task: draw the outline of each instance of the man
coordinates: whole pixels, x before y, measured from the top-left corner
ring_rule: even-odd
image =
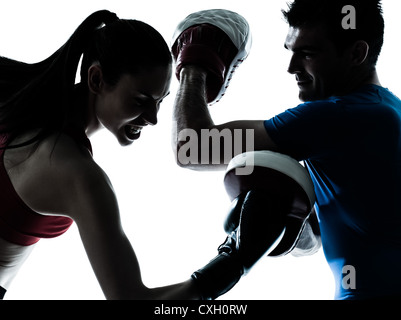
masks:
[[[380,0],[363,1],[321,0],[295,0],[283,14],[290,26],[285,42],[285,48],[293,53],[287,71],[294,75],[299,88],[299,98],[303,103],[266,121],[237,121],[215,125],[208,111],[207,104],[215,99],[210,88],[214,83],[210,80],[217,73],[210,70],[215,63],[186,59],[185,52],[191,43],[185,40],[185,30],[178,37],[172,49],[177,62],[180,85],[175,104],[174,119],[177,123],[176,147],[178,155],[187,141],[179,134],[188,128],[200,133],[202,129],[223,131],[228,130],[234,135],[235,130],[243,134],[242,139],[218,140],[222,156],[227,143],[232,143],[233,157],[239,152],[238,141],[242,141],[242,150],[245,150],[246,128],[254,131],[254,149],[275,151],[289,156],[299,161],[304,161],[313,181],[316,195],[316,209],[324,252],[336,280],[335,299],[366,299],[395,297],[401,294],[401,277],[399,273],[401,262],[401,204],[399,195],[401,191],[401,170],[399,164],[401,160],[401,101],[380,84],[375,66],[383,43],[384,24]],[[314,228],[305,228],[298,243],[297,254],[315,252],[319,242],[319,232]],[[214,146],[202,144],[197,161],[182,163],[177,155],[178,165],[196,169],[227,168],[223,156],[219,164],[201,158],[202,151],[216,146],[216,142]],[[203,46],[213,47],[212,36],[203,37]],[[208,22],[215,28],[217,34],[222,31],[221,24]],[[224,30],[235,46],[237,44],[228,31]],[[218,54],[222,52],[219,46],[214,46]],[[227,61],[226,53],[219,60]],[[314,225],[312,216],[308,221]],[[198,34],[203,25],[198,25]],[[269,185],[275,181],[265,181]]]

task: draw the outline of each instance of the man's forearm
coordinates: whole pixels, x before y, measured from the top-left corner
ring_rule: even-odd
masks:
[[[184,68],[183,68],[180,74],[180,85],[177,94],[174,107],[173,120],[176,121],[177,134],[183,130],[188,129],[192,129],[198,132],[202,129],[206,129],[213,126],[214,124],[209,112],[206,100],[206,80],[207,74],[203,69],[195,67],[189,66]]]
[[[180,83],[175,102],[173,116],[173,132],[172,143],[178,165],[197,170],[215,170],[224,169],[226,165],[216,166],[217,162],[212,160],[213,154],[212,146],[209,141],[202,143],[202,131],[210,129],[214,127],[214,123],[209,112],[206,96],[206,81],[207,73],[202,69],[197,67],[189,66],[182,69],[180,76]],[[221,152],[219,150],[217,157],[220,159]]]

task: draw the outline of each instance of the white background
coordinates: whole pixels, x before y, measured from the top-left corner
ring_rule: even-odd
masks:
[[[180,168],[175,164],[170,142],[172,108],[178,82],[173,78],[170,95],[164,102],[159,114],[159,125],[144,130],[141,139],[128,148],[120,147],[114,137],[106,131],[96,134],[92,139],[95,159],[109,175],[119,200],[123,225],[139,259],[144,283],[150,287],[166,285],[186,280],[192,272],[206,264],[216,253],[216,247],[226,239],[222,225],[229,202],[222,183],[223,172],[199,173]],[[154,0],[138,1],[118,0],[18,1],[6,1],[0,0],[0,55],[27,62],[37,62],[47,57],[60,47],[87,16],[96,10],[108,9],[117,13],[120,18],[143,20],[161,32],[168,44],[178,22],[194,11],[215,8],[223,8],[237,11],[249,20],[253,35],[253,47],[249,57],[238,70],[223,100],[211,108],[216,123],[239,119],[267,119],[282,111],[299,103],[294,78],[286,72],[290,56],[283,47],[288,25],[282,20],[280,10],[286,7],[286,1],[190,0]],[[6,296],[7,299],[104,299],[81,243],[77,229],[74,224],[69,231],[59,238],[40,241],[14,281]],[[275,259],[265,258],[223,298],[228,299],[332,299],[334,292],[333,278],[321,251],[316,256],[301,258],[287,257]],[[378,67],[379,75],[383,86],[388,87],[396,94],[401,95],[399,51],[399,0],[383,0],[386,23],[385,43]]]

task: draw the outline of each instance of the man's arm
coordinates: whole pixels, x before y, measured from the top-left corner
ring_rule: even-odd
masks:
[[[183,167],[199,170],[208,170],[225,169],[229,161],[235,156],[246,151],[263,150],[277,151],[277,147],[267,133],[265,129],[263,120],[252,120],[234,121],[217,125],[214,123],[210,114],[206,100],[206,80],[207,74],[203,69],[195,66],[188,66],[182,69],[180,76],[180,83],[175,102],[173,117],[175,124],[173,132],[173,146],[176,156],[177,164]]]
[[[277,146],[269,136],[265,128],[263,120],[234,121],[222,124],[216,125],[211,117],[206,100],[206,73],[203,69],[193,66],[187,66],[181,71],[180,84],[175,103],[174,116],[177,131],[173,134],[173,144],[178,165],[195,170],[208,170],[225,169],[229,161],[236,155],[246,151],[261,150],[279,151]],[[291,253],[295,256],[311,255],[317,252],[321,246],[320,232],[316,214],[314,209],[307,222],[296,246]],[[196,157],[187,154],[188,152],[195,153]]]

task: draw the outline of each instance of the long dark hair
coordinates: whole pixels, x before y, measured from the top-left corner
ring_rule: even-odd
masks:
[[[105,81],[114,85],[124,73],[135,74],[145,67],[160,66],[166,66],[172,63],[170,51],[165,41],[158,31],[141,21],[120,19],[113,13],[103,9],[92,14],[79,26],[67,42],[47,59],[37,63],[29,64],[2,57],[0,57],[0,132],[15,136],[34,129],[40,129],[40,134],[32,140],[37,140],[52,132],[60,132],[69,125],[77,107],[74,101],[74,94],[79,86],[81,90],[87,90],[87,70],[93,62],[98,62],[102,68]],[[75,84],[77,69],[82,57],[82,61],[80,73],[81,79],[80,84]]]

